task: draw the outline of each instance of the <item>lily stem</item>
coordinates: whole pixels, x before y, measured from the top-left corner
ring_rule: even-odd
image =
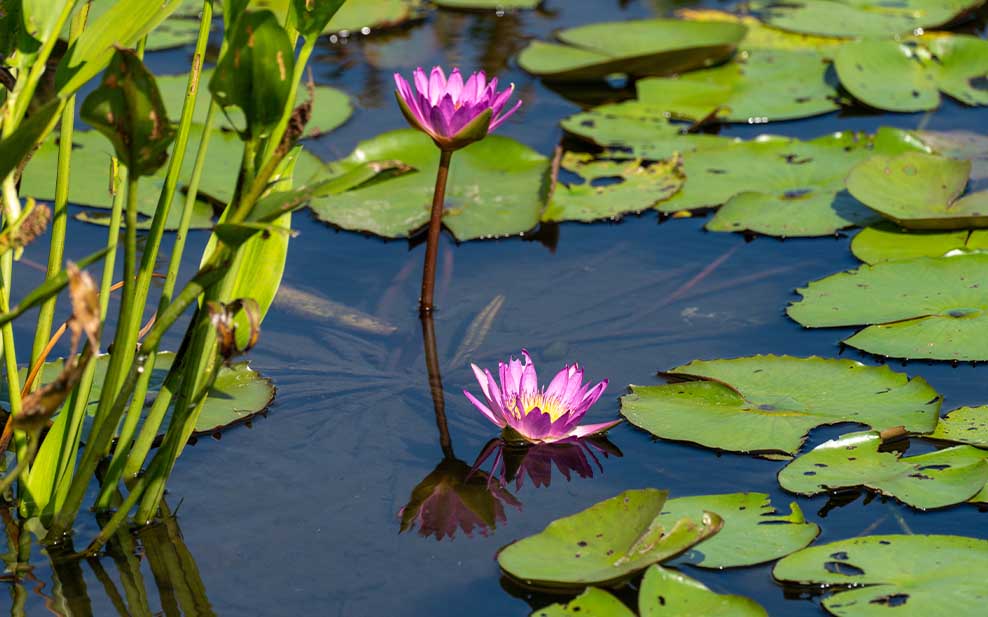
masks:
[[[437,175],[429,226],[423,275],[422,290],[420,301],[420,314],[424,315],[433,312],[433,303],[437,256],[439,239],[441,230],[447,181],[452,151],[443,149],[441,153]]]
[[[445,457],[452,459],[454,455],[445,412],[444,394],[437,350],[433,317],[432,313],[423,313],[420,317],[422,325],[423,341],[431,395],[433,400],[436,422],[440,437],[440,446]]]

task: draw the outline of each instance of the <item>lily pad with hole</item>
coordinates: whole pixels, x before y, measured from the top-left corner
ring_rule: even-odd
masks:
[[[636,617],[635,613],[625,606],[622,602],[606,591],[594,587],[590,587],[568,603],[558,603],[538,609],[531,613],[530,617]]]
[[[546,79],[558,81],[582,81],[603,79],[609,75],[619,73],[636,77],[674,74],[719,63],[730,57],[747,31],[743,25],[732,23],[698,22],[670,19],[649,19],[614,22],[603,22],[561,30],[556,35],[560,43],[532,42],[518,56],[518,64],[528,72]]]
[[[601,219],[618,219],[625,214],[642,212],[679,191],[685,181],[681,158],[675,157],[646,166],[640,159],[618,161],[595,159],[592,155],[566,152],[562,160],[561,167],[580,176],[585,180],[582,184],[557,184],[554,193],[542,215],[542,221],[555,222],[570,220],[588,222]]]
[[[900,457],[899,453],[880,451],[884,441],[877,431],[847,434],[822,444],[791,462],[779,472],[778,480],[782,487],[791,492],[804,495],[815,495],[829,491],[861,486],[877,491],[918,509],[935,509],[967,501],[984,489],[988,478],[988,452],[966,445],[958,446],[915,456]]]
[[[685,8],[677,11],[676,16],[686,19],[697,21],[714,21],[740,23],[748,29],[745,37],[739,45],[739,50],[752,50],[759,49],[801,51],[813,50],[823,53],[826,58],[830,59],[834,50],[847,41],[845,37],[821,36],[793,32],[773,27],[750,15],[741,15],[714,9],[693,9]]]
[[[904,42],[889,40],[862,40],[846,44],[837,51],[834,65],[842,86],[858,100],[874,108],[899,112],[912,112],[936,109],[940,104],[940,91],[967,105],[988,105],[988,41],[967,35],[937,35]]]
[[[544,203],[544,191],[550,166],[547,158],[518,142],[506,137],[492,135],[454,154],[447,187],[444,223],[459,241],[520,234],[537,226]],[[314,198],[309,206],[320,220],[347,229],[368,232],[389,238],[408,237],[426,225],[429,219],[439,157],[438,149],[426,135],[416,130],[405,129],[382,134],[360,143],[350,156],[325,166],[311,181],[327,180],[341,175],[371,160],[398,160],[413,168],[409,173],[374,181],[337,195]]]
[[[967,184],[971,166],[971,162],[918,152],[907,152],[894,156],[876,155],[857,164],[849,173],[846,181],[849,192],[864,204],[905,228],[927,230],[949,230],[988,226],[988,191],[974,192],[961,197]]]
[[[806,327],[832,327],[867,326],[843,342],[848,345],[876,355],[912,359],[977,361],[988,360],[988,286],[988,255],[972,254],[952,257],[922,258],[877,263],[827,277],[796,290],[803,298],[787,307],[788,316]]]
[[[957,443],[966,444],[988,449],[988,406],[975,406],[973,407],[961,407],[950,411],[941,419],[933,433],[929,437],[933,439]]]
[[[936,424],[942,398],[920,377],[910,378],[885,366],[874,367],[850,360],[761,355],[727,360],[694,361],[663,374],[676,382],[657,386],[631,386],[632,393],[621,397],[621,413],[633,424],[663,439],[692,442],[707,447],[736,452],[794,455],[811,429],[818,426],[850,422],[864,424],[879,430],[903,425],[913,433],[930,433]]]
[[[988,600],[983,574],[988,568],[988,540],[942,535],[884,535],[848,539],[808,548],[787,557],[776,564],[772,574],[779,582],[818,587],[833,587],[832,594],[823,599],[823,607],[832,614],[841,617],[926,617],[934,615],[950,615],[954,617],[980,617]]]
[[[933,231],[912,231],[903,229],[894,223],[884,222],[864,229],[853,238],[851,245],[852,251],[857,258],[866,263],[872,264],[884,261],[891,261],[924,257],[948,257],[976,253],[988,253],[988,230],[969,230],[937,232]]]
[[[503,571],[527,586],[559,589],[592,585],[608,585],[620,582],[651,565],[676,556],[719,531],[722,521],[716,514],[706,513],[696,519],[684,518],[670,523],[660,518],[668,492],[655,489],[628,490],[576,514],[553,521],[542,532],[517,541],[501,549],[498,555],[498,562]]]
[[[984,4],[983,0],[828,0],[761,0],[752,3],[751,8],[772,26],[801,33],[831,36],[862,37],[886,37],[909,34],[918,29],[927,29],[948,24]]]
[[[668,113],[676,118],[696,121],[711,117],[722,121],[755,124],[802,118],[828,113],[839,108],[836,89],[824,78],[829,66],[822,55],[814,51],[752,50],[738,54],[732,61],[716,67],[684,73],[675,77],[651,78],[638,82],[638,101]]]

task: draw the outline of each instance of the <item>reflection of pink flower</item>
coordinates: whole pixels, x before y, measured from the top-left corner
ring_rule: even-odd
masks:
[[[521,446],[510,444],[500,439],[491,440],[485,447],[474,464],[474,470],[479,469],[493,453],[494,457],[490,470],[490,477],[498,480],[503,484],[514,481],[516,490],[521,489],[526,475],[535,487],[546,487],[550,485],[554,465],[567,481],[571,480],[571,473],[583,478],[591,478],[594,474],[594,466],[602,473],[603,468],[597,454],[602,454],[605,458],[611,455],[622,457],[621,451],[603,436],[580,439],[572,438],[552,443]]]
[[[506,521],[504,503],[520,509],[521,505],[514,496],[498,483],[490,483],[486,474],[471,473],[471,468],[461,461],[447,457],[424,480],[413,489],[409,503],[400,510],[400,533],[417,526],[421,536],[434,536],[438,540],[448,537],[453,538],[459,528],[469,537],[476,530],[485,537],[497,524]]]
[[[588,410],[600,397],[607,386],[607,379],[590,388],[590,383],[582,384],[583,372],[579,365],[567,366],[554,377],[548,386],[540,390],[534,365],[527,351],[523,350],[524,363],[513,358],[507,364],[499,362],[500,386],[488,370],[483,371],[475,365],[471,365],[486,400],[486,404],[464,390],[465,395],[488,419],[506,431],[508,438],[518,437],[533,443],[547,443],[569,438],[577,438],[605,432],[621,420],[581,426],[577,425]]]
[[[400,108],[411,126],[428,134],[441,149],[449,151],[456,150],[482,138],[495,129],[521,106],[521,100],[502,114],[514,90],[513,84],[501,92],[497,91],[498,81],[496,77],[488,82],[483,71],[473,73],[465,82],[458,69],[454,68],[448,79],[441,67],[435,66],[428,77],[421,67],[413,73],[414,88],[401,74],[395,74],[396,94]]]

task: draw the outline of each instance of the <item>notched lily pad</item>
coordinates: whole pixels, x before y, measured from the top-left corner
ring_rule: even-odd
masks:
[[[600,219],[617,219],[625,214],[641,212],[668,198],[681,188],[686,179],[682,170],[682,159],[678,156],[647,166],[639,159],[617,161],[600,159],[594,159],[592,155],[568,152],[563,156],[561,167],[580,176],[585,181],[581,184],[558,184],[551,199],[542,215],[542,220],[553,222],[571,220],[588,222]]]
[[[796,502],[790,503],[790,514],[780,513],[772,506],[769,495],[761,493],[735,493],[678,498],[667,501],[661,516],[670,521],[685,517],[696,518],[706,511],[717,513],[723,520],[723,527],[716,535],[692,548],[679,560],[704,568],[723,568],[755,565],[778,559],[810,544],[820,531],[818,525],[806,521]]]
[[[708,447],[737,452],[795,454],[811,429],[818,426],[848,422],[862,423],[878,430],[903,425],[913,433],[928,433],[934,429],[941,404],[941,397],[920,377],[910,378],[887,367],[872,367],[849,360],[764,355],[725,360],[697,361],[672,369],[664,376],[681,381],[658,386],[631,386],[632,393],[621,398],[621,413],[632,423],[660,438],[694,443]]]
[[[988,481],[988,452],[966,445],[953,447],[916,456],[900,457],[899,453],[880,451],[884,441],[877,431],[848,434],[826,442],[794,460],[780,472],[778,478],[782,487],[791,492],[806,495],[813,495],[833,490],[861,486],[877,491],[919,509],[939,508],[967,501],[979,493]]]
[[[715,593],[699,582],[681,573],[655,565],[649,568],[644,575],[639,594],[639,610],[641,617],[756,617],[768,617],[765,609],[752,599],[741,596]]]
[[[750,6],[768,23],[780,28],[802,33],[833,36],[862,37],[885,37],[908,34],[916,30],[946,25],[983,4],[985,0],[897,0],[893,2],[881,0],[758,0]]]
[[[660,517],[668,492],[654,489],[627,490],[576,514],[553,521],[541,532],[508,545],[499,552],[498,561],[503,571],[527,586],[559,589],[589,585],[610,585],[619,583],[648,566],[679,555],[695,544],[715,534],[723,524],[719,516],[707,512],[697,519],[684,518],[670,524]]]
[[[805,549],[781,560],[774,568],[773,575],[780,582],[812,586],[834,587],[834,593],[823,600],[823,607],[832,614],[842,617],[871,617],[885,615],[901,617],[925,617],[933,615],[950,615],[956,617],[981,617],[988,595],[985,590],[983,573],[988,569],[988,540],[944,535],[883,535],[843,540]]]
[[[852,168],[847,178],[847,188],[852,195],[866,205],[905,228],[927,230],[946,230],[988,226],[988,191],[977,192],[961,197],[967,185],[971,167],[971,162],[918,152],[908,152],[893,156],[874,155]]]
[[[674,74],[719,63],[731,55],[747,30],[743,25],[733,23],[697,22],[669,19],[650,19],[599,23],[561,30],[556,35],[560,43],[533,42],[521,52],[518,58],[519,65],[528,72],[550,80],[561,81],[600,80],[612,74],[621,73],[636,77]]]
[[[930,438],[949,442],[973,445],[982,448],[988,448],[988,406],[977,406],[973,407],[962,407],[950,411],[941,419],[933,433],[929,435]]]
[[[953,257],[921,258],[877,263],[827,277],[796,290],[803,298],[787,307],[788,316],[806,327],[868,326],[844,341],[848,345],[876,355],[913,359],[978,361],[988,359],[988,345],[985,340],[988,324],[988,295],[984,286],[988,275],[988,255],[973,254]]]
[[[863,262],[872,264],[884,261],[892,261],[925,257],[949,257],[969,254],[988,253],[988,230],[970,230],[937,232],[931,231],[909,231],[889,222],[884,222],[864,229],[853,238],[851,245],[852,253]]]
[[[529,617],[636,617],[634,612],[629,609],[619,600],[609,593],[595,587],[591,587],[568,603],[557,603],[535,611]]]

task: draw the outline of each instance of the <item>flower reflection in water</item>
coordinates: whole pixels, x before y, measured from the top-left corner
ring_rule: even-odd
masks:
[[[476,472],[493,456],[488,476],[504,487],[515,481],[515,490],[522,489],[526,476],[536,488],[550,486],[554,467],[568,482],[575,475],[581,478],[592,478],[595,472],[603,472],[601,458],[622,457],[621,450],[603,436],[580,439],[574,438],[548,444],[522,445],[512,444],[499,438],[491,440],[480,453],[473,468]]]

